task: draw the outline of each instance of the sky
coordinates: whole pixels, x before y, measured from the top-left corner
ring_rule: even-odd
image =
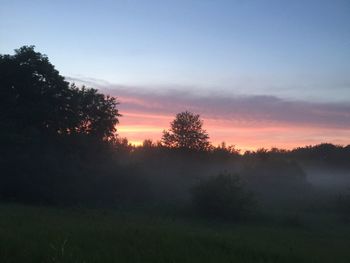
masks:
[[[13,50],[23,45],[35,45],[37,51],[47,54],[50,60],[67,80],[99,89],[118,98],[121,116],[118,128],[119,135],[137,144],[148,138],[159,141],[163,130],[168,128],[176,113],[187,110],[200,114],[214,145],[224,141],[244,150],[275,147],[290,148],[305,145],[327,142],[346,145],[350,143],[350,1],[346,0],[297,0],[293,1],[281,0],[183,0],[135,1],[131,0],[109,1],[36,1],[0,0],[0,54],[13,54]]]

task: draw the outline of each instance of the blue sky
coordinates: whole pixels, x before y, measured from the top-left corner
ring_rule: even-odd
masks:
[[[198,94],[207,93],[261,95],[270,95],[283,98],[310,101],[350,101],[350,0],[316,1],[273,1],[253,0],[211,1],[207,0],[183,1],[179,0],[139,1],[36,1],[0,0],[0,53],[13,53],[13,49],[26,45],[36,45],[37,50],[48,55],[51,61],[63,75],[82,79],[89,78],[103,80],[114,85],[130,86],[136,89],[158,91],[169,89],[190,90]]]

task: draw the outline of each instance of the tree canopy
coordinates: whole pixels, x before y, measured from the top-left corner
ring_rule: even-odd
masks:
[[[194,150],[207,150],[210,146],[208,133],[202,127],[204,122],[200,119],[200,115],[186,111],[177,114],[175,119],[171,122],[169,131],[163,131],[162,142],[165,146],[173,148],[178,148]]]
[[[71,85],[64,79],[50,62],[47,56],[35,51],[33,46],[24,46],[14,51],[15,55],[0,55],[0,119],[1,137],[6,140],[11,139],[18,138],[31,140],[33,136],[40,137],[49,137],[66,135],[81,134],[92,136],[103,141],[115,135],[116,130],[115,126],[118,122],[119,113],[117,107],[118,103],[115,98],[103,95],[95,89],[87,88],[83,87],[79,88],[73,84]]]

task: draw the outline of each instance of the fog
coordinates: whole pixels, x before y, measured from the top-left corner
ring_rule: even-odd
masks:
[[[338,192],[336,191],[343,191],[349,189],[350,185],[350,170],[324,166],[323,167],[311,166],[305,166],[303,168],[307,176],[306,178],[309,183],[317,188]]]

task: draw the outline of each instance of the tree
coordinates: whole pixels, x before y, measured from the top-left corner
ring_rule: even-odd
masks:
[[[73,96],[75,100],[74,104],[75,106],[74,112],[75,112],[75,119],[72,126],[69,131],[71,133],[84,134],[102,139],[109,139],[115,136],[116,126],[119,122],[118,118],[120,115],[117,108],[118,103],[114,97],[106,96],[100,93],[95,89],[83,87],[82,88],[78,88],[73,85],[70,87],[75,91]]]
[[[210,146],[209,137],[206,130],[202,129],[203,123],[204,122],[200,119],[200,115],[186,111],[177,114],[175,120],[171,121],[170,128],[168,131],[163,130],[162,143],[166,146],[172,148],[178,148],[194,150],[207,150]]]
[[[108,139],[115,134],[119,116],[116,99],[99,93],[95,89],[81,88],[69,84],[59,73],[49,61],[48,57],[34,50],[34,46],[24,46],[14,51],[15,55],[0,55],[0,126],[1,138],[5,141],[33,141],[33,137],[38,138],[49,138],[66,135],[83,134],[102,140]]]
[[[100,93],[95,89],[83,87],[78,87],[65,81],[46,56],[34,50],[34,46],[23,46],[12,55],[0,55],[0,182],[0,201],[4,200],[56,204],[68,204],[81,203],[89,200],[104,203],[120,197],[117,189],[125,189],[117,175],[126,173],[119,170],[115,164],[114,147],[113,143],[117,141],[116,132],[116,126],[119,116],[116,99]],[[110,176],[113,172],[117,176]]]
[[[247,214],[254,204],[254,201],[251,194],[245,191],[242,184],[239,176],[235,174],[218,174],[220,175],[210,177],[205,180],[203,180],[193,187],[192,192],[192,200],[195,211],[201,215],[216,218],[236,220]]]

